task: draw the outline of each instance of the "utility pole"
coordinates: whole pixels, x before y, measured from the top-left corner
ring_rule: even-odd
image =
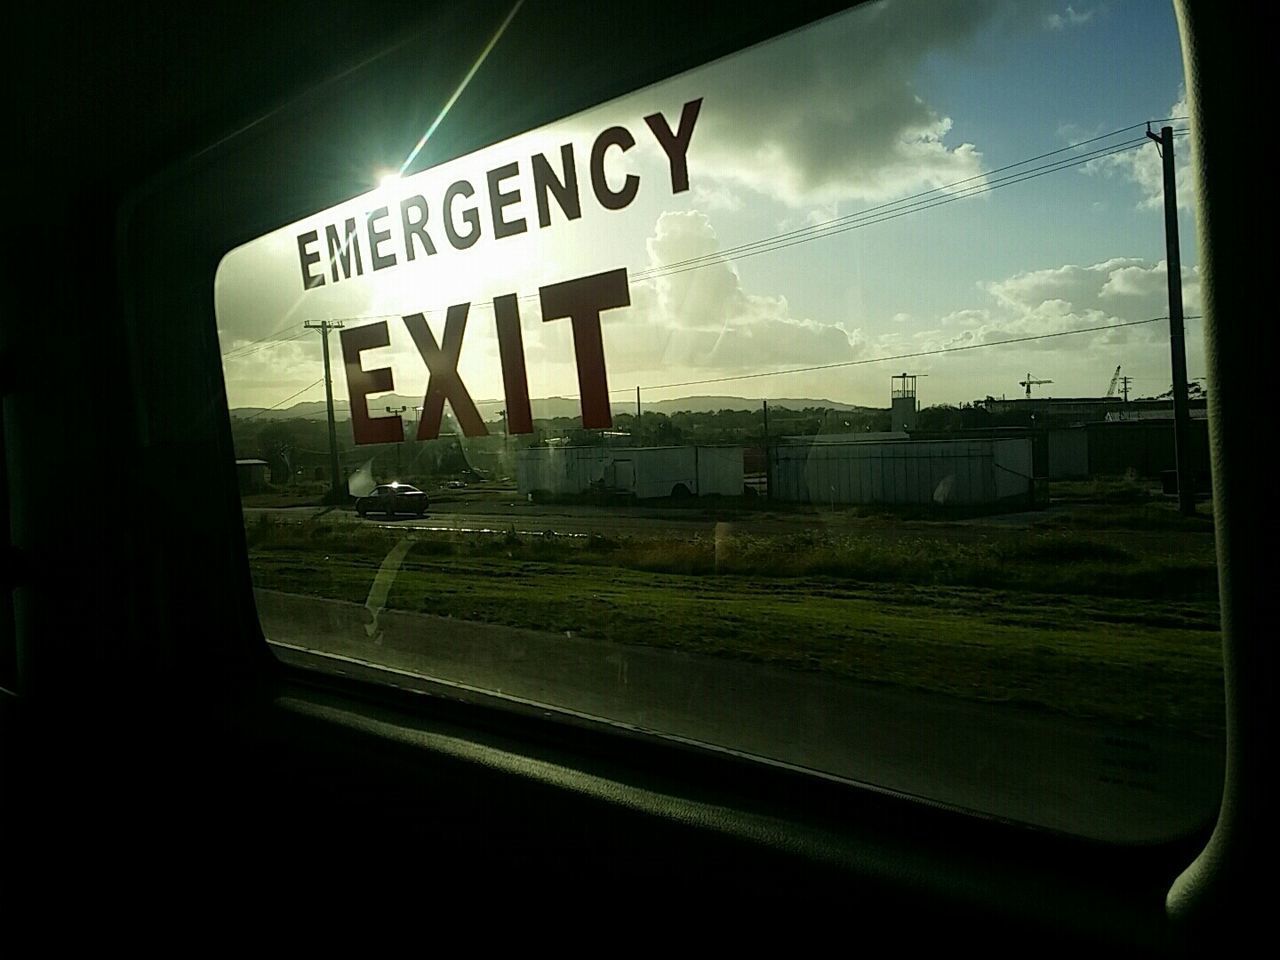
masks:
[[[502,433],[502,446],[500,462],[504,474],[509,473],[510,446],[509,439],[510,439],[507,412],[505,407],[497,412],[502,421],[503,428]]]
[[[1158,137],[1147,129],[1146,136],[1156,142],[1163,162],[1163,177],[1171,360],[1172,366],[1175,448],[1179,509],[1183,515],[1191,515],[1195,509],[1194,484],[1190,462],[1189,412],[1180,257],[1173,137],[1173,127],[1164,125]]]
[[[1129,386],[1133,378],[1127,375],[1122,375],[1120,379],[1121,381],[1123,402],[1127,405],[1129,398]]]
[[[764,441],[764,451],[766,471],[766,495],[772,498],[772,468],[769,444],[768,405],[767,400],[762,400],[763,425]]]
[[[401,453],[403,441],[397,443],[396,447],[397,457],[397,480],[401,479],[402,469]],[[386,411],[402,417],[403,413],[408,410],[408,406],[403,406],[395,407],[387,406]],[[402,428],[402,437],[404,432]]]
[[[304,328],[316,329],[321,332],[327,412],[330,461],[330,478],[331,484],[330,501],[335,504],[345,499],[345,493],[342,489],[342,481],[337,444],[329,345],[329,330],[334,329],[341,329],[344,325],[341,320],[304,321]]]
[[[638,385],[636,388],[636,422],[635,431],[636,437],[635,442],[639,444],[639,434],[641,423],[641,389]]]

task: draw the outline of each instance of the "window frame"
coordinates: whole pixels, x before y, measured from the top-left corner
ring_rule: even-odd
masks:
[[[174,386],[147,377],[170,349],[186,364],[202,362],[209,405],[198,412],[199,436],[213,443],[179,448],[182,465],[209,471],[217,495],[197,532],[211,553],[201,568],[217,572],[218,583],[239,583],[226,608],[200,631],[183,630],[171,614],[186,592],[176,589],[142,626],[166,640],[171,669],[146,683],[198,688],[210,703],[226,703],[228,690],[253,693],[253,723],[268,736],[282,736],[299,723],[354,732],[416,757],[447,752],[440,730],[459,731],[476,746],[464,762],[494,766],[511,778],[532,778],[556,791],[594,795],[657,818],[692,818],[699,828],[732,836],[749,846],[794,856],[835,878],[927,888],[939,897],[990,907],[1009,896],[1013,914],[1050,927],[1065,903],[1082,917],[1099,903],[1090,888],[1114,897],[1105,927],[1114,933],[1134,922],[1167,948],[1163,895],[1173,874],[1190,863],[1169,896],[1169,915],[1193,929],[1213,931],[1249,860],[1245,851],[1259,825],[1265,757],[1264,697],[1274,670],[1258,636],[1254,590],[1260,573],[1240,570],[1251,549],[1233,507],[1257,487],[1240,425],[1252,423],[1249,404],[1229,385],[1228,368],[1251,355],[1248,345],[1218,320],[1246,295],[1231,288],[1233,248],[1226,232],[1244,221],[1226,167],[1243,153],[1218,132],[1236,120],[1226,102],[1237,87],[1223,77],[1233,66],[1233,18],[1203,2],[1177,2],[1194,119],[1201,197],[1215,217],[1201,210],[1201,248],[1212,386],[1210,410],[1228,700],[1228,766],[1222,813],[1209,838],[1193,836],[1151,849],[1113,848],[1002,823],[870,789],[860,790],[774,765],[571,723],[446,695],[395,690],[360,676],[325,676],[281,664],[269,655],[253,605],[211,294],[215,271],[225,251],[351,196],[352,187],[327,185],[320,190],[284,185],[269,213],[260,209],[200,248],[149,261],[163,238],[191,215],[173,208],[165,193],[181,181],[241,169],[245,141],[269,137],[274,118],[346,88],[361,72],[342,72],[236,134],[175,163],[114,208],[119,280],[142,445],[171,442],[166,420],[157,405]],[[724,53],[846,5],[812,4],[667,58],[651,79]],[[173,302],[192,306],[185,347],[174,334],[153,340],[159,311]],[[171,281],[159,299],[147,288],[156,271],[184,263],[192,269],[184,282]],[[139,584],[135,605],[148,606],[142,593],[176,583],[162,577]],[[116,655],[135,662],[155,655],[126,641]],[[609,98],[604,82],[581,93],[591,104]],[[405,38],[396,36],[374,67],[404,48]],[[1024,884],[1049,884],[1046,896],[1027,895]],[[964,889],[985,857],[985,881]],[[158,530],[147,528],[144,543],[165,544]],[[628,89],[638,86],[633,73],[614,80]],[[543,765],[532,771],[520,759],[539,758]],[[283,184],[285,171],[262,176]]]

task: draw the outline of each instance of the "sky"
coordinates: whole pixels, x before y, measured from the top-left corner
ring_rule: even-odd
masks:
[[[1168,314],[1161,161],[1153,142],[1013,184],[999,178],[1143,137],[1144,121],[1186,116],[1181,53],[1169,2],[1052,2],[894,0],[858,8],[446,164],[385,184],[370,170],[370,193],[242,246],[224,257],[214,284],[229,406],[274,406],[322,398],[320,345],[302,322],[342,318],[348,328],[385,322],[390,344],[362,353],[364,369],[390,367],[399,396],[425,393],[428,372],[400,315],[423,312],[439,342],[448,305],[471,303],[458,372],[486,418],[505,405],[491,298],[517,293],[531,396],[575,396],[579,389],[570,321],[541,321],[538,287],[618,268],[628,271],[630,304],[601,314],[607,380],[615,401],[693,396],[802,397],[887,407],[892,374],[916,373],[921,406],[1019,394],[1029,372],[1038,396],[1099,396],[1120,365],[1134,396],[1156,395],[1170,388],[1167,322],[1117,327]],[[375,272],[363,234],[363,275],[333,283],[324,229],[386,205],[394,265]],[[550,226],[539,226],[530,158],[541,153],[560,175],[561,147],[572,143],[582,215],[570,221],[552,201]],[[1176,140],[1183,299],[1189,316],[1200,310],[1188,136]],[[589,162],[595,137],[615,125],[627,129],[636,146],[604,154],[610,190],[638,176],[635,198],[621,209],[605,209],[592,189]],[[702,102],[687,150],[688,189],[676,191],[671,161],[644,118],[657,113],[677,132],[684,103]],[[459,179],[476,189],[454,212],[476,207],[482,236],[467,249],[452,249],[442,227],[444,192]],[[427,229],[437,252],[406,262],[398,204],[418,194],[427,201]],[[498,189],[521,194],[500,215],[528,224],[520,235],[495,237],[486,172],[514,162],[516,171]],[[327,277],[325,285],[304,289],[297,237],[316,229],[314,273]],[[1187,321],[1188,374],[1203,374],[1202,326]],[[335,338],[335,395],[347,395],[339,345]],[[1006,341],[1095,327],[1115,328],[1004,345]]]

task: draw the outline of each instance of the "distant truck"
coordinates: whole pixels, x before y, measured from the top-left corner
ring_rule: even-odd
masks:
[[[516,478],[519,493],[532,498],[581,495],[593,492],[631,496],[637,499],[676,498],[704,496],[742,496],[744,492],[743,447],[709,446],[626,447],[531,447],[518,452]]]

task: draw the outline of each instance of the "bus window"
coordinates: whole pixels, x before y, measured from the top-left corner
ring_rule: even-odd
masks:
[[[417,169],[431,131],[369,175],[370,191],[230,251],[216,275],[216,308],[255,592],[262,628],[280,658],[546,708],[1052,829],[1118,842],[1154,842],[1195,830],[1215,813],[1221,786],[1223,713],[1217,587],[1187,113],[1173,12],[1153,5],[1050,9],[978,4],[947,15],[917,0],[863,6],[456,159]],[[520,35],[519,12],[499,29],[492,50]]]

